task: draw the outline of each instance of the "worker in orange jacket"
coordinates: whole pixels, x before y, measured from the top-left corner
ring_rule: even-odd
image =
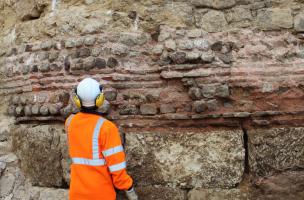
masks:
[[[133,186],[133,180],[127,173],[125,155],[118,129],[115,124],[104,118],[95,110],[102,105],[104,101],[104,96],[102,88],[96,80],[90,78],[86,78],[80,82],[75,90],[75,94],[73,98],[75,105],[81,109],[79,113],[70,115],[65,122],[65,127],[68,134],[69,153],[72,160],[71,171],[70,195],[70,200],[116,200],[116,195],[115,188],[125,191],[129,200],[139,200]]]

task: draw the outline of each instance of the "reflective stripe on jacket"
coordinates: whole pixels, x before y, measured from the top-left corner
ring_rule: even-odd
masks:
[[[70,196],[70,200],[115,200],[116,196],[114,187],[121,190],[129,189],[132,185],[133,181],[126,171],[126,161],[118,129],[113,123],[97,115],[85,113],[77,113],[76,115],[72,115],[66,119],[65,127],[68,134],[69,152],[72,160],[71,171]]]

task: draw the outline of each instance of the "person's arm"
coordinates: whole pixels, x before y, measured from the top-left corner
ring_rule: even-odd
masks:
[[[118,189],[126,191],[127,196],[131,200],[137,200],[137,196],[133,187],[133,182],[132,178],[128,174],[126,168],[126,158],[118,129],[112,122],[106,121],[103,127],[104,132],[101,133],[102,149],[102,153],[106,161],[109,171],[111,174],[114,186]]]

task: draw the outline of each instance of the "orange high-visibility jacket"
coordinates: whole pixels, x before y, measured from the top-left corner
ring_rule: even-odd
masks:
[[[70,200],[116,200],[116,193],[114,187],[120,190],[127,190],[132,186],[133,182],[132,178],[127,174],[126,167],[125,153],[124,153],[118,129],[113,123],[98,115],[97,115],[80,112],[74,115],[70,115],[65,122],[65,127],[68,134],[69,153],[72,160],[71,171],[70,194]]]

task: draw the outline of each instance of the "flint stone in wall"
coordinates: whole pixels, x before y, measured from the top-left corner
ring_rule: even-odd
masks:
[[[224,30],[227,29],[228,24],[223,13],[219,11],[210,10],[207,14],[206,13],[198,23],[202,29],[206,30],[208,32],[219,32]]]
[[[62,126],[57,126],[41,125],[36,127],[30,126],[21,126],[16,129],[12,131],[12,144],[13,150],[17,155],[21,162],[21,168],[33,185],[43,186],[50,187],[59,187],[63,185],[63,178],[61,163],[60,136],[62,134],[64,134]]]
[[[304,13],[301,13],[296,16],[295,17],[294,22],[295,30],[299,32],[304,32]]]
[[[266,176],[271,175],[279,171],[284,171],[290,169],[304,168],[304,127],[299,127],[295,128],[291,127],[289,128],[283,128],[261,129],[254,129],[248,131],[249,141],[249,163],[251,172],[259,176]]]
[[[234,0],[191,0],[191,2],[194,6],[199,7],[205,7],[217,9],[222,9],[229,8],[233,7],[236,3],[236,1]]]
[[[211,188],[232,188],[241,181],[244,169],[244,158],[245,152],[243,146],[242,131],[238,129],[234,130],[203,131],[198,133],[190,132],[177,132],[155,133],[150,132],[138,133],[126,133],[126,149],[128,161],[128,168],[137,183],[142,186],[150,184],[174,187],[174,186],[186,188],[200,187]]]
[[[293,18],[291,9],[269,8],[269,9],[259,11],[257,17],[257,27],[263,30],[278,30],[282,28],[292,28],[293,26]]]

